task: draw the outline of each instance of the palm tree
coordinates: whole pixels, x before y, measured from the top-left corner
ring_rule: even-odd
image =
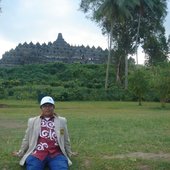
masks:
[[[112,42],[112,28],[108,37],[108,47],[109,51],[108,54],[107,66],[106,71],[105,84],[105,90],[107,90],[108,86],[109,71],[111,56]]]
[[[114,23],[117,22],[124,22],[125,19],[132,16],[131,15],[130,9],[134,7],[136,5],[138,5],[137,1],[133,0],[131,2],[122,0],[104,0],[106,1],[102,1],[102,2],[98,9],[95,11],[94,16],[98,21],[101,20],[105,22],[106,21],[110,23],[109,34],[110,34],[109,39],[110,37],[109,44],[109,49],[107,65],[105,83],[105,89],[106,91],[108,87],[109,69],[111,57],[111,54],[113,38],[112,34],[113,30]],[[125,73],[127,72],[128,64],[127,66],[128,60],[126,56],[125,61]],[[126,73],[125,75],[127,75]],[[125,82],[127,82],[126,80]]]

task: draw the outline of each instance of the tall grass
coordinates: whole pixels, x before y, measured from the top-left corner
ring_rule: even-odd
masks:
[[[73,151],[77,151],[80,155],[72,158],[73,164],[70,168],[72,170],[136,170],[140,169],[165,170],[170,170],[170,158],[155,159],[127,157],[115,157],[118,155],[125,155],[136,152],[140,153],[157,154],[161,155],[170,153],[170,104],[167,104],[166,109],[161,109],[158,103],[145,103],[141,106],[134,102],[56,102],[56,112],[60,115],[66,117],[68,121],[68,125]],[[11,152],[17,150],[19,148],[27,123],[28,118],[34,116],[38,115],[40,111],[38,103],[34,101],[6,101],[4,100],[0,102],[4,107],[0,108],[0,139],[1,143],[0,148],[0,169],[5,170],[18,170],[23,169],[18,165],[19,159],[11,156]]]

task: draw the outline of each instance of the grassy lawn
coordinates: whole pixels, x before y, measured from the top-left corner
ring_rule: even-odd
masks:
[[[68,125],[73,151],[77,151],[79,153],[78,157],[72,157],[73,164],[70,168],[70,170],[170,170],[170,104],[167,104],[165,109],[161,109],[159,103],[143,103],[143,106],[138,106],[138,104],[134,102],[56,102],[56,110],[61,116],[65,116],[68,121]],[[12,101],[0,100],[0,139],[1,143],[0,148],[0,169],[5,170],[18,170],[23,169],[18,165],[19,159],[11,156],[11,152],[19,149],[24,132],[26,128],[28,118],[34,116],[38,115],[40,111],[38,103],[34,101]]]

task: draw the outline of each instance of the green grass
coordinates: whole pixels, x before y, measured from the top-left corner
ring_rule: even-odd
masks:
[[[161,109],[159,103],[143,103],[143,106],[138,106],[138,104],[134,102],[56,102],[56,112],[68,119],[68,125],[73,151],[77,151],[79,153],[78,157],[72,157],[73,164],[70,168],[70,170],[170,170],[170,156],[165,159],[164,157],[160,159],[156,158],[149,159],[147,156],[144,158],[125,157],[121,158],[115,157],[118,155],[124,155],[136,152],[143,153],[164,155],[170,153],[170,104],[167,104],[165,109]],[[23,169],[18,165],[19,159],[11,156],[11,152],[19,149],[24,132],[26,128],[28,118],[34,116],[38,115],[40,111],[38,103],[34,101],[13,101],[1,100],[0,104],[4,104],[7,106],[0,109],[0,139],[1,143],[0,148],[0,169],[5,170],[18,170]]]

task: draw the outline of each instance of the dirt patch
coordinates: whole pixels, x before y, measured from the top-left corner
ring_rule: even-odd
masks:
[[[0,104],[0,108],[7,108],[10,107],[6,104]]]
[[[89,168],[91,164],[90,160],[86,159],[83,164],[84,164],[84,167],[86,167],[87,170]]]
[[[105,155],[104,158],[105,159],[123,159],[127,158],[134,159],[139,159],[154,160],[162,160],[160,159],[170,161],[170,153],[147,153],[139,152],[135,152],[133,153],[121,154],[109,156]]]
[[[138,165],[138,170],[151,170],[151,168],[147,165],[140,165],[139,167]]]

